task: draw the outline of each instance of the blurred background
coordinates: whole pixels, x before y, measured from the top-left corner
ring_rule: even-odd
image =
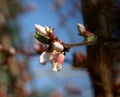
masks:
[[[77,23],[84,24],[82,15],[81,10],[81,5],[80,0],[0,0],[0,97],[93,97],[93,92],[92,87],[87,69],[85,68],[86,50],[84,46],[71,49],[66,55],[65,62],[61,71],[56,73],[52,73],[52,68],[50,63],[44,66],[40,64],[38,59],[40,54],[42,50],[42,45],[37,42],[34,38],[35,29],[34,28],[34,24],[39,24],[43,26],[49,26],[54,28],[56,36],[66,43],[76,43],[84,40],[82,37],[78,36]]]

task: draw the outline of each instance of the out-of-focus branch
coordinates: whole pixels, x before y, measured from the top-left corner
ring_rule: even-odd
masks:
[[[0,45],[0,52],[3,52],[9,55],[22,54],[26,55],[27,56],[33,56],[38,54],[39,53],[27,51],[22,49],[16,49],[12,47],[8,49],[5,49],[3,45]]]

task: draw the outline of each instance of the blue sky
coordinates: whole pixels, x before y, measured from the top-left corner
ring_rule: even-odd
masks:
[[[17,21],[21,29],[20,34],[21,32],[21,36],[23,39],[25,44],[28,45],[33,45],[32,43],[34,39],[33,35],[35,34],[34,24],[39,24],[43,26],[50,26],[54,28],[56,36],[57,36],[63,41],[67,43],[74,43],[82,41],[83,39],[82,37],[78,36],[77,25],[78,22],[83,24],[82,16],[80,12],[77,16],[78,17],[72,18],[70,18],[66,20],[67,25],[69,26],[70,30],[66,30],[66,29],[59,26],[58,23],[59,19],[58,14],[53,11],[52,5],[54,0],[24,0],[23,3],[24,6],[26,6],[29,4],[35,4],[36,8],[36,10],[31,12],[24,13],[17,18]],[[38,56],[35,56],[30,58],[29,67],[30,70],[34,76],[34,81],[33,79],[32,85],[34,88],[35,89],[48,88],[46,87],[52,88],[56,88],[61,86],[61,90],[65,84],[71,82],[69,83],[73,83],[73,82],[81,88],[84,89],[84,87],[90,86],[90,80],[87,73],[85,71],[77,70],[72,70],[70,66],[72,63],[70,64],[64,63],[63,67],[61,71],[57,73],[53,73],[51,67],[50,63],[49,63],[45,66],[41,66],[38,61]],[[66,58],[72,59],[72,54],[75,50],[75,52],[83,51],[85,54],[85,47],[77,47],[72,49],[67,53]],[[70,0],[62,0],[65,2],[63,6],[62,11],[64,13],[71,8],[73,7],[69,1]],[[93,95],[91,89],[91,88],[82,93],[82,97],[88,97],[89,94],[89,97],[93,97]],[[67,17],[69,17],[68,15]],[[63,75],[65,76],[62,76]]]

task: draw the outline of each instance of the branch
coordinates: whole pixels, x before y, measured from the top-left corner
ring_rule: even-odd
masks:
[[[109,39],[98,39],[94,41],[87,41],[73,44],[70,44],[64,43],[64,47],[67,48],[71,48],[80,46],[84,46],[93,45],[101,43],[108,43],[113,42],[111,43],[116,42],[120,42],[120,39],[117,39],[111,38]]]
[[[0,52],[2,52],[8,55],[22,54],[23,54],[27,56],[31,56],[38,55],[38,53],[36,52],[27,51],[23,49],[16,49],[12,47],[11,47],[8,49],[4,48],[4,46],[0,44]],[[39,52],[39,54],[40,54],[40,53]]]

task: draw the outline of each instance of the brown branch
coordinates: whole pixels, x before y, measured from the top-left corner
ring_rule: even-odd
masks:
[[[4,46],[0,44],[0,52],[2,52],[8,55],[23,54],[27,56],[34,56],[40,54],[40,53],[28,51],[22,49],[18,49],[12,48],[16,51],[12,52],[11,53],[10,48],[8,49],[4,48]]]
[[[120,39],[115,39],[111,38],[109,39],[98,39],[94,41],[87,41],[73,44],[70,44],[64,43],[64,47],[67,48],[71,48],[80,46],[84,46],[93,45],[101,43],[106,43],[110,42],[108,43],[112,42],[110,43],[116,42],[120,42]]]

